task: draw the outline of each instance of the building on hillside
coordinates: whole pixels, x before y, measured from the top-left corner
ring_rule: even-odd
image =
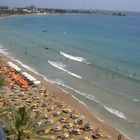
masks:
[[[9,9],[9,7],[7,6],[0,6],[0,11],[8,11]]]

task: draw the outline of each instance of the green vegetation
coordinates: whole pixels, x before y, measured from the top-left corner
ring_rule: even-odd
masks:
[[[24,106],[22,107],[16,108],[14,107],[4,110],[0,112],[0,122],[3,129],[6,135],[8,140],[24,140],[29,139],[34,140],[38,139],[37,140],[45,139],[43,140],[50,140],[54,138],[53,133],[52,135],[50,132],[49,130],[48,133],[44,135],[42,134],[41,136],[40,132],[43,132],[45,128],[46,129],[50,130],[51,129],[51,125],[45,124],[46,123],[41,123],[43,119],[42,116],[37,115],[33,115],[32,110],[32,108],[28,108]],[[50,137],[52,137],[53,135],[53,138]]]
[[[34,14],[44,13],[45,14],[49,13],[53,14],[58,13],[64,14],[66,13],[77,14],[75,13],[80,14],[89,14],[102,15],[106,15],[121,16],[125,16],[125,14],[120,12],[115,12],[115,13],[110,11],[106,11],[92,10],[82,9],[84,10],[76,9],[71,10],[69,9],[62,9],[46,8],[38,8],[32,5],[31,6],[19,8],[18,7],[14,8],[2,7],[0,7],[0,16],[4,16],[17,15]]]
[[[0,87],[1,87],[5,85],[4,81],[4,77],[2,72],[0,72]]]

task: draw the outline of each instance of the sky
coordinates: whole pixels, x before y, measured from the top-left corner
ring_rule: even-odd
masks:
[[[0,0],[0,5],[3,6],[18,7],[22,7],[31,5],[35,5],[37,7],[55,8],[73,9],[89,9],[96,10],[94,9],[105,10],[113,10],[130,11],[140,11],[140,0]]]

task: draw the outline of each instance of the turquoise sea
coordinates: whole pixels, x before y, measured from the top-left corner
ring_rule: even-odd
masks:
[[[134,140],[140,140],[140,62],[140,14],[134,15],[129,15],[124,17],[118,16],[102,16],[88,15],[71,15],[37,16],[27,16],[8,18],[0,20],[0,52],[6,53],[8,55],[12,56],[15,61],[41,74],[46,79],[51,81],[73,95],[89,107],[90,111],[96,113],[98,117],[126,134]]]

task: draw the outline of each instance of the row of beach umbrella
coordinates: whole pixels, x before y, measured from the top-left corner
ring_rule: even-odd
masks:
[[[22,75],[27,78],[27,79],[35,84],[36,85],[38,85],[42,82],[39,81],[31,75],[26,72],[22,72]],[[21,68],[18,67],[18,66],[11,62],[7,62],[8,65],[13,68],[18,72],[21,72]]]
[[[8,65],[13,68],[17,71],[20,72],[21,70],[21,68],[20,68],[16,65],[11,62],[7,62]]]

